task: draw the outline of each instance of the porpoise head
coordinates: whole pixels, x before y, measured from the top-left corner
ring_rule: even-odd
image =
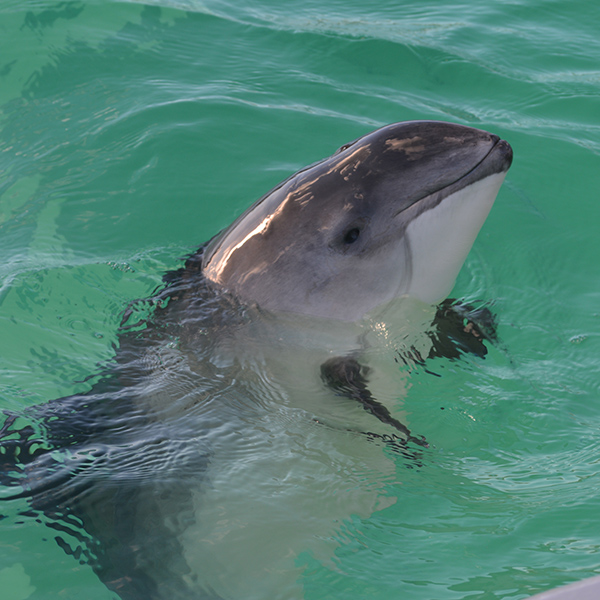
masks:
[[[512,160],[510,144],[485,131],[446,122],[416,121],[388,125],[341,147],[334,155],[293,175],[264,196],[210,243],[204,255],[203,271],[206,278],[243,301],[270,311],[284,311],[354,322],[397,297],[408,296],[433,304],[446,297],[493,203]]]

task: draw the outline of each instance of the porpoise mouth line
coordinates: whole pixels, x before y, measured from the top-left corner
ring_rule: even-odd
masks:
[[[454,181],[432,192],[426,194],[413,201],[410,205],[404,207],[392,216],[395,217],[407,210],[424,199],[430,197],[456,185],[462,181],[470,177],[481,168],[481,167],[496,150],[501,145],[506,145],[510,149],[509,143],[499,137],[485,156],[471,169],[467,172],[459,177]],[[512,161],[512,155],[507,164],[502,168],[488,174],[488,176],[497,173],[506,172],[509,168]],[[485,178],[485,176],[475,180],[471,184]]]
[[[500,145],[504,145],[508,146],[508,143],[504,140],[499,137],[493,146],[485,156],[468,172],[449,185],[453,185],[463,179],[467,177],[479,168],[488,158]],[[507,171],[510,166],[510,161],[509,164],[504,168],[497,171],[498,174],[503,171]],[[444,187],[449,187],[448,185]]]

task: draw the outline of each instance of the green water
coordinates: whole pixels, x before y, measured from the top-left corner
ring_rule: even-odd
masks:
[[[599,204],[600,142],[600,4],[581,0],[363,3],[355,1],[235,2],[168,0],[152,2],[62,2],[2,0],[0,10],[0,407],[14,410],[90,388],[83,380],[113,356],[121,314],[129,301],[148,295],[180,258],[217,232],[264,192],[296,170],[333,152],[338,146],[386,123],[411,119],[445,119],[493,131],[511,142],[516,157],[496,204],[458,280],[452,296],[493,303],[501,341],[484,360],[473,358],[430,365],[440,377],[418,372],[404,404],[413,428],[433,444],[424,469],[409,469],[398,459],[395,476],[381,483],[394,504],[369,516],[344,519],[336,534],[340,546],[328,564],[306,553],[303,581],[305,599],[516,599],[600,572],[600,279]],[[38,521],[16,515],[25,504],[1,510],[0,584],[3,599],[115,599],[87,566],[64,554],[53,540],[55,533]]]

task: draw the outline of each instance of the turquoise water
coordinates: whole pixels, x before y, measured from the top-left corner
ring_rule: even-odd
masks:
[[[85,379],[113,356],[122,313],[131,300],[148,296],[181,258],[217,232],[267,190],[299,168],[332,153],[339,146],[383,124],[408,119],[445,119],[493,131],[511,142],[516,157],[493,210],[458,279],[452,296],[491,303],[501,339],[484,360],[472,357],[428,365],[439,377],[417,371],[402,405],[413,430],[425,435],[431,445],[421,469],[407,469],[402,457],[386,456],[395,463],[393,473],[379,483],[385,506],[369,515],[344,515],[333,535],[339,546],[327,561],[307,551],[301,555],[304,598],[449,600],[523,598],[541,590],[600,573],[599,427],[600,423],[600,245],[598,241],[600,150],[600,6],[584,1],[408,2],[371,5],[355,2],[160,2],[56,2],[3,0],[0,11],[0,407],[14,410],[90,389]],[[54,542],[55,533],[35,519],[17,516],[26,505],[13,503],[0,524],[0,587],[8,600],[68,598],[115,599],[87,566],[64,554]]]

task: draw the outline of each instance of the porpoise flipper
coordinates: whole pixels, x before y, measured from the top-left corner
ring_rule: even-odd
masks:
[[[459,358],[462,354],[469,353],[483,358],[488,352],[483,340],[497,341],[495,316],[487,307],[476,308],[469,304],[452,299],[448,299],[438,305],[429,335],[432,344],[427,359],[443,357],[452,359]],[[361,365],[354,356],[336,356],[321,364],[321,377],[325,384],[337,394],[358,401],[364,409],[383,423],[389,425],[402,434],[402,439],[395,435],[389,438],[395,446],[399,444],[404,448],[408,442],[425,447],[429,447],[423,436],[415,437],[407,426],[392,416],[387,408],[373,397],[367,382],[368,368]],[[414,348],[408,352],[412,361],[424,366],[425,360]],[[367,433],[371,437],[380,437],[380,434]]]
[[[395,435],[394,442],[411,442],[421,446],[427,447],[428,445],[424,438],[413,436],[408,428],[402,423],[391,415],[388,409],[374,398],[367,385],[366,370],[353,356],[335,357],[328,360],[321,365],[321,376],[326,385],[338,394],[357,401],[362,405],[364,409],[383,423],[389,425],[401,433],[403,437],[399,439]],[[372,437],[377,434],[367,433]]]
[[[496,317],[488,307],[475,308],[471,304],[453,299],[447,299],[438,305],[430,336],[432,346],[428,358],[442,357],[447,358],[459,358],[461,354],[469,353],[484,358],[488,350],[483,341],[497,342],[496,323]]]

